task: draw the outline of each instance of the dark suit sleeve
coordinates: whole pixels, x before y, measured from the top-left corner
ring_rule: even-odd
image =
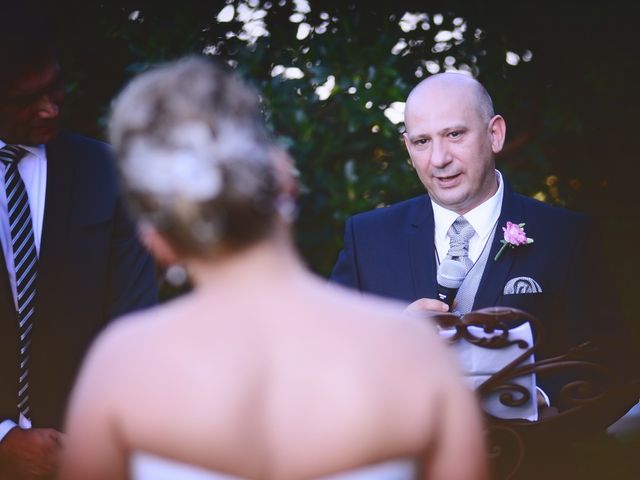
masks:
[[[153,259],[139,241],[137,235],[135,227],[121,201],[118,200],[115,207],[114,220],[109,262],[109,272],[108,315],[110,319],[135,310],[151,306],[157,302],[157,286],[155,266]]]
[[[356,258],[354,235],[354,223],[353,218],[349,218],[346,222],[344,236],[344,245],[338,256],[338,258],[330,276],[331,281],[345,286],[360,289],[359,273]]]

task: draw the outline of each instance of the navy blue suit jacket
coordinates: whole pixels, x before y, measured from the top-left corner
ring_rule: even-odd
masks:
[[[603,259],[602,249],[592,223],[587,216],[549,205],[515,193],[506,182],[500,217],[487,262],[472,309],[493,306],[507,306],[519,308],[534,315],[544,324],[546,333],[539,358],[543,358],[566,352],[570,346],[591,340],[607,348],[607,359],[615,348],[630,355],[633,350]],[[331,276],[332,281],[366,292],[402,300],[408,304],[420,298],[437,298],[433,211],[429,197],[424,195],[398,204],[353,216],[346,223],[343,248]],[[502,228],[507,222],[526,223],[525,229],[528,236],[534,239],[534,244],[506,249],[498,260],[493,260],[501,246]],[[504,288],[507,281],[517,277],[529,277],[537,281],[543,291],[536,293],[504,295]],[[632,368],[626,356],[615,361],[617,369]]]
[[[47,182],[38,274],[37,292],[30,353],[30,391],[33,426],[60,428],[67,399],[79,366],[89,344],[101,328],[111,319],[126,312],[153,304],[158,300],[154,262],[138,241],[134,226],[127,218],[118,193],[116,173],[110,149],[106,144],[64,131],[47,145]],[[0,420],[8,418],[17,420],[16,391],[18,366],[17,319],[3,255],[0,250]]]

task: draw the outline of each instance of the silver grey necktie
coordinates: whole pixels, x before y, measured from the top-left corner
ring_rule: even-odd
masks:
[[[26,153],[24,149],[11,145],[7,145],[0,150],[0,159],[6,166],[4,181],[5,185],[9,218],[11,242],[14,260],[17,298],[19,350],[19,372],[17,405],[20,415],[28,421],[30,417],[29,386],[29,349],[31,342],[32,318],[34,311],[38,259],[35,244],[30,208],[26,188],[18,170],[18,163]]]
[[[463,216],[459,216],[453,223],[449,229],[448,234],[450,238],[450,247],[446,256],[451,259],[461,262],[465,265],[467,272],[471,269],[473,263],[468,255],[469,251],[469,241],[476,232],[473,228]]]

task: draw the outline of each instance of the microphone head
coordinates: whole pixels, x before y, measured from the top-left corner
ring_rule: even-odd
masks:
[[[447,258],[442,261],[437,270],[437,283],[447,288],[458,289],[462,283],[467,273],[466,267],[461,262]]]

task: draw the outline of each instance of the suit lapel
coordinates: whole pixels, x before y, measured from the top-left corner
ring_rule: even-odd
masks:
[[[521,203],[507,182],[504,179],[504,191],[501,212],[487,261],[478,289],[473,306],[474,309],[497,305],[498,299],[503,295],[503,289],[515,258],[517,251],[508,248],[503,252],[498,260],[494,261],[495,256],[502,246],[501,241],[503,237],[502,227],[509,221],[516,223],[526,222]]]
[[[0,247],[0,298],[3,304],[5,303],[5,299],[12,299],[12,295],[11,288],[8,277],[8,273],[6,265],[6,260],[2,249]]]
[[[10,332],[14,333],[17,316],[13,295],[9,281],[4,253],[0,247],[0,318],[3,322],[2,327],[0,327],[0,335],[4,335],[7,334],[7,330],[2,328],[10,324],[11,328]],[[0,188],[4,188],[1,185]]]
[[[436,270],[434,248],[434,223],[432,207],[428,196],[423,198],[417,209],[414,217],[411,222],[409,237],[409,250],[415,298],[435,298],[437,292],[436,283]]]
[[[8,274],[5,255],[2,248],[0,248],[0,318],[13,319],[13,315],[17,315],[15,309],[15,305],[8,276]],[[2,180],[0,188],[4,190],[5,188],[4,182]]]
[[[68,137],[63,133],[46,145],[47,159],[47,181],[39,266],[38,289],[38,311],[42,312],[47,311],[47,305],[51,298],[55,298],[57,290],[65,286],[62,276],[64,271],[66,239],[70,224],[72,191],[71,185],[76,184],[73,180],[75,173],[73,155],[69,146]]]

